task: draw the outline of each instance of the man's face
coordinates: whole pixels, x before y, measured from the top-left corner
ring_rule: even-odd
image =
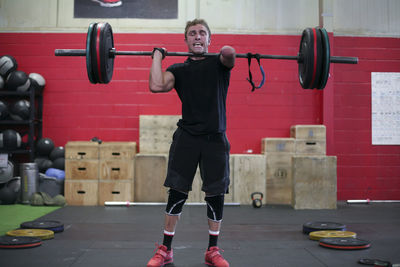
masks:
[[[198,54],[207,53],[208,51],[208,47],[211,41],[206,27],[200,24],[196,24],[196,25],[189,27],[186,37],[185,41],[188,47],[189,52],[193,53],[194,54]]]

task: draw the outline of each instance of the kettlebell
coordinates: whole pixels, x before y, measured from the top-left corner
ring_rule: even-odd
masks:
[[[252,204],[254,208],[260,208],[262,205],[263,193],[259,192],[254,192],[251,194]],[[258,198],[254,196],[259,195],[260,197]]]

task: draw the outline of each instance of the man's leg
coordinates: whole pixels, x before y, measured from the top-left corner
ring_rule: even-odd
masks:
[[[184,204],[188,196],[187,193],[180,192],[170,188],[168,202],[166,208],[165,220],[164,227],[164,234],[163,245],[158,246],[157,250],[154,256],[150,260],[147,265],[147,267],[159,267],[173,262],[173,252],[171,244],[175,233],[175,229],[181,213]]]
[[[217,247],[218,238],[220,231],[223,214],[224,194],[212,196],[206,196],[205,198],[207,205],[207,213],[209,229],[209,243],[208,248],[206,252],[205,257],[206,264],[213,266],[220,267],[228,267],[229,263],[225,260],[219,252],[220,249]]]
[[[170,188],[169,192],[169,196],[167,205],[166,210],[164,228],[164,234],[163,245],[167,247],[167,250],[171,250],[171,246],[173,237],[175,233],[176,226],[183,208],[185,202],[188,197],[188,193],[181,192]]]

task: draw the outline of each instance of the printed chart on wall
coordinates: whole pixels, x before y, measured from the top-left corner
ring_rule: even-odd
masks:
[[[127,18],[150,19],[177,19],[178,9],[178,0],[74,0],[74,18]]]
[[[372,145],[400,145],[400,73],[371,72],[371,82],[372,124]]]

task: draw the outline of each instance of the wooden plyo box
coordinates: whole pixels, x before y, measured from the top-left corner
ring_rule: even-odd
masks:
[[[124,160],[104,159],[100,159],[100,180],[129,180],[133,181],[134,177],[134,160]]]
[[[279,204],[290,205],[292,202],[292,159],[293,153],[266,153],[267,170],[267,174],[266,189],[267,193],[266,200],[268,204]]]
[[[166,202],[168,198],[167,192],[167,188],[163,186],[166,176],[167,170],[168,156],[165,154],[146,154],[138,153],[135,158],[135,168],[134,191],[134,196],[135,202]]]
[[[134,198],[133,195],[133,181],[101,181],[103,180],[99,181],[99,205],[103,205],[107,201],[115,201],[132,202]]]
[[[336,209],[337,205],[337,160],[336,156],[294,156],[292,166],[293,178],[292,205],[294,209]]]
[[[100,150],[100,159],[105,160],[103,159],[118,160],[134,160],[137,151],[136,142],[104,142],[99,146]]]
[[[177,128],[177,123],[181,116],[179,115],[141,115],[140,118],[139,140],[139,149],[140,153],[147,154],[167,154],[169,150],[172,140],[173,133]]]
[[[261,153],[265,154],[268,153],[294,153],[295,151],[295,139],[293,138],[263,138],[262,141]]]
[[[290,131],[290,136],[293,138],[307,140],[325,140],[326,142],[326,129],[325,125],[292,125]]]
[[[243,205],[248,205],[252,204],[251,194],[254,192],[261,192],[264,197],[262,201],[263,204],[266,204],[266,155],[246,154],[232,154],[231,157],[231,170],[232,175],[231,179],[233,182],[233,202],[242,204]]]
[[[94,180],[65,180],[65,186],[64,184],[65,193],[64,193],[67,204],[73,206],[94,206],[98,205],[98,184],[99,186],[98,180],[92,181]]]
[[[65,174],[66,180],[98,180],[99,178],[99,160],[97,159],[90,159],[80,160],[70,159],[66,159],[65,162]]]
[[[262,141],[262,153],[266,154],[267,170],[267,180],[266,189],[267,193],[266,200],[267,204],[281,204],[290,205],[292,202],[292,167],[291,169],[292,157],[295,152],[295,138],[264,138]]]
[[[80,160],[89,159],[99,159],[99,145],[97,142],[81,141],[69,141],[65,146],[65,158],[68,159]]]
[[[326,155],[326,141],[324,140],[302,140],[296,139],[296,149],[295,153],[299,155]]]

